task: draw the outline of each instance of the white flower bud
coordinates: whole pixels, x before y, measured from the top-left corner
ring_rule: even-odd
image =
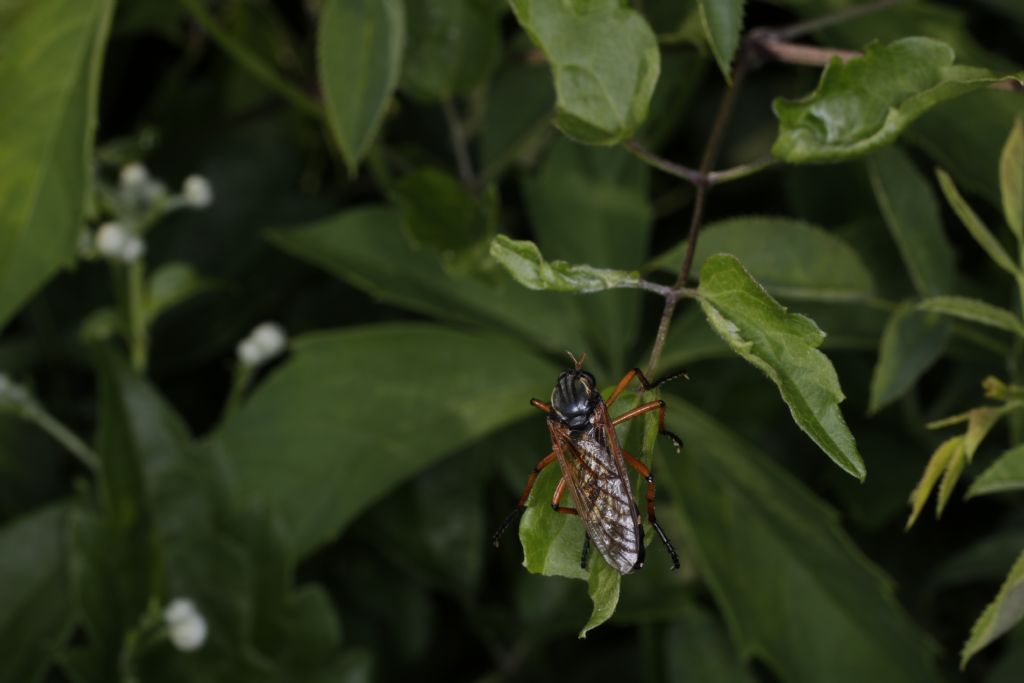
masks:
[[[259,365],[263,362],[263,352],[257,343],[250,335],[239,342],[236,348],[236,354],[239,361],[245,365],[252,367]]]
[[[132,236],[124,226],[117,222],[109,221],[100,225],[95,236],[95,248],[100,255],[109,259],[120,259],[125,245]]]
[[[146,166],[138,162],[131,162],[120,169],[120,183],[123,188],[133,190],[138,189],[149,183],[150,179],[150,175]]]
[[[208,179],[201,175],[193,174],[185,178],[182,187],[182,196],[186,205],[193,208],[200,209],[208,207],[212,204],[214,196],[212,187]]]
[[[264,322],[255,327],[250,334],[250,338],[256,343],[263,355],[263,361],[269,360],[281,354],[285,349],[287,345],[287,335],[283,327],[277,323],[273,322]]]
[[[178,597],[172,600],[165,608],[163,614],[164,621],[168,628],[169,639],[178,650],[189,652],[196,650],[204,644],[208,634],[208,626],[205,618],[191,599]]]
[[[144,254],[146,249],[144,240],[139,235],[129,234],[120,251],[119,258],[126,263],[134,262],[140,259]]]

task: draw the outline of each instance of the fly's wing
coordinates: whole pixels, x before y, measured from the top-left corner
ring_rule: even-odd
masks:
[[[642,566],[644,557],[643,533],[636,509],[629,480],[613,429],[603,405],[595,413],[596,430],[593,435],[571,435],[568,427],[549,420],[553,447],[577,510],[594,545],[609,564],[623,575]]]

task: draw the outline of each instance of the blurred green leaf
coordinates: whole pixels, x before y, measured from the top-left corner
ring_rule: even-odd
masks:
[[[1024,336],[1024,322],[1017,316],[1010,311],[993,305],[981,300],[958,296],[938,296],[924,298],[917,306],[919,310],[932,312],[978,323],[1015,334],[1019,336]]]
[[[703,263],[713,254],[728,253],[737,257],[756,280],[774,295],[791,299],[833,301],[857,301],[872,297],[874,293],[872,278],[857,252],[841,239],[817,226],[797,219],[765,216],[742,216],[715,222],[702,228],[693,263],[693,271],[698,272]],[[687,245],[681,243],[654,260],[653,265],[666,272],[677,272]],[[786,249],[777,249],[778,244],[786,244]]]
[[[522,186],[526,209],[539,246],[546,257],[603,268],[631,271],[639,268],[648,256],[648,243],[654,217],[649,198],[650,172],[647,166],[624,150],[586,147],[560,137],[550,148],[536,173],[523,179]],[[583,314],[583,327],[592,359],[604,372],[617,372],[638,362],[630,356],[639,329],[642,293],[622,291],[604,293],[597,297],[575,298],[574,304]]]
[[[211,281],[201,276],[192,265],[186,262],[169,262],[157,267],[151,274],[147,285],[145,306],[147,320],[152,321],[168,310],[209,289],[212,285]]]
[[[965,497],[970,498],[975,496],[1024,489],[1024,445],[1020,445],[1003,453],[985,470],[973,481]]]
[[[863,462],[838,406],[844,398],[835,370],[826,356],[817,350],[825,336],[811,319],[790,313],[767,294],[734,256],[721,254],[708,258],[701,270],[698,292],[701,306],[711,325],[736,353],[765,373],[778,387],[797,425],[843,470],[862,480],[866,474]]]
[[[739,44],[743,23],[745,0],[698,0],[701,22],[706,36],[719,67],[727,81],[731,83],[732,71],[732,63]]]
[[[840,161],[864,154],[893,142],[907,125],[937,103],[956,97],[1007,77],[996,75],[985,69],[953,64],[955,56],[951,47],[937,40],[921,37],[911,37],[897,40],[885,46],[875,43],[868,45],[863,57],[852,59],[845,64],[836,59],[826,67],[816,90],[801,100],[776,99],[773,108],[779,120],[779,133],[772,150],[774,157],[793,163]],[[1024,72],[1010,76],[1024,81]],[[907,63],[915,64],[915,69],[904,68]]]
[[[905,394],[938,359],[945,351],[951,332],[948,324],[915,310],[913,303],[903,303],[893,312],[887,323],[880,342],[878,357],[871,380],[868,412],[873,413],[877,412]]]
[[[512,162],[531,158],[539,153],[540,142],[546,139],[551,115],[554,109],[555,97],[547,72],[542,67],[512,65],[500,72],[490,86],[486,112],[480,136],[481,176],[487,180],[493,180]]]
[[[498,235],[491,242],[490,255],[502,265],[517,282],[530,289],[565,292],[590,293],[621,287],[637,287],[639,282],[639,273],[596,268],[583,264],[577,265],[559,261],[546,262],[535,243],[527,240],[513,240],[504,235]]]
[[[389,207],[367,206],[352,209],[306,226],[272,231],[269,240],[283,250],[323,269],[386,302],[443,320],[510,331],[547,350],[561,353],[566,349],[584,349],[581,317],[570,295],[529,292],[504,275],[496,282],[446,272],[433,254],[425,250],[415,251],[401,235],[399,211]]]
[[[1024,241],[1024,117],[1017,117],[1000,157],[1000,185],[1002,202],[1005,219],[1009,227],[1019,241]]]
[[[928,638],[913,623],[895,600],[890,580],[860,552],[840,524],[837,513],[781,468],[774,459],[740,440],[703,412],[679,400],[672,402],[668,417],[669,428],[680,434],[687,444],[682,456],[671,455],[661,462],[662,481],[669,485],[675,502],[684,515],[687,536],[685,545],[707,583],[742,653],[757,656],[779,679],[792,683],[864,683],[938,682]],[[784,613],[791,628],[780,628],[779,615]]]
[[[961,461],[961,470],[964,453],[964,435],[958,435],[948,439],[938,446],[931,456],[919,482],[915,487],[910,496],[911,512],[905,526],[906,530],[911,528],[916,521],[936,483],[949,466],[957,461]]]
[[[319,79],[323,88],[328,122],[351,176],[355,175],[359,164],[369,150],[379,130],[398,83],[405,46],[406,20],[403,0],[330,0],[322,8],[318,31],[317,46]]]
[[[940,216],[940,208],[934,190],[905,153],[898,148],[894,147],[879,152],[868,159],[867,164],[872,187],[879,207],[916,290],[923,295],[938,295],[950,292],[954,274],[954,250],[945,235]]]
[[[496,5],[488,0],[404,0],[407,34],[404,62],[401,71],[401,88],[413,98],[426,102],[444,101],[464,93],[487,77],[500,55],[501,36]]]
[[[27,300],[61,268],[74,263],[77,241],[86,209],[92,203],[93,149],[100,70],[114,4],[112,0],[6,0],[3,57],[0,61],[0,90],[7,94],[0,115],[0,330]]]
[[[754,683],[756,680],[731,642],[728,635],[715,614],[693,602],[681,615],[676,616],[666,630],[664,640],[665,644],[667,679],[681,683],[697,683],[703,681],[721,683]]]
[[[936,498],[936,519],[941,518],[945,508],[963,472],[968,459],[966,451],[966,436],[962,447],[954,449],[945,467],[939,486]]]
[[[1008,631],[1024,618],[1024,552],[1022,552],[1010,571],[995,598],[978,618],[971,630],[970,636],[964,644],[961,654],[960,665],[962,670],[971,658],[979,651]]]
[[[569,137],[586,144],[613,145],[630,138],[647,116],[648,108],[660,72],[660,55],[655,35],[641,14],[617,0],[567,0],[560,2],[528,0],[511,0],[511,5],[519,23],[546,56],[552,70],[557,99],[555,124]]]
[[[975,240],[987,253],[994,263],[1009,273],[1016,276],[1020,272],[1013,258],[1009,256],[1002,244],[991,232],[958,191],[951,177],[943,169],[936,169],[936,173],[940,187],[950,205]]]
[[[67,577],[66,534],[67,510],[62,504],[43,508],[13,520],[0,528],[0,607],[0,636],[4,649],[4,663],[0,670],[0,681],[7,683],[31,683],[41,680],[55,652],[69,632],[72,616]]]
[[[503,338],[454,331],[427,324],[397,324],[354,328],[304,337],[294,341],[292,357],[263,383],[243,407],[225,423],[215,438],[233,467],[241,489],[251,500],[263,501],[282,516],[293,552],[301,557],[339,533],[357,515],[388,491],[435,461],[491,431],[533,412],[528,400],[558,374],[556,368]]]
[[[422,168],[408,174],[395,184],[393,188],[396,203],[401,208],[403,229],[414,244],[433,248],[450,260],[484,242],[496,229],[498,207],[496,191],[492,188],[477,198],[463,184],[446,172],[433,168]]]

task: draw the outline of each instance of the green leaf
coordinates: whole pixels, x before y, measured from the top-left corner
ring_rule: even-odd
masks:
[[[969,413],[968,425],[965,435],[965,451],[967,462],[970,463],[979,446],[1000,418],[1008,412],[1009,406],[982,406],[972,409]]]
[[[1024,445],[1020,445],[1005,452],[973,481],[966,495],[967,498],[994,493],[1024,489]]]
[[[877,412],[905,394],[938,359],[944,352],[950,336],[950,325],[915,310],[913,303],[904,303],[895,310],[887,323],[881,338],[878,356],[870,384],[869,413]]]
[[[954,273],[954,251],[943,230],[938,200],[932,187],[902,150],[894,147],[883,150],[869,158],[867,164],[872,187],[883,216],[916,290],[923,295],[945,294],[951,289]]]
[[[431,168],[421,168],[405,176],[393,186],[395,201],[401,209],[403,229],[415,245],[425,246],[435,249],[450,260],[480,244],[495,231],[497,219],[497,194],[493,191],[486,192],[479,200],[458,180],[442,170]]]
[[[401,0],[329,0],[323,7],[318,29],[317,48],[319,79],[323,89],[327,121],[351,176],[355,175],[359,164],[366,155],[379,131],[399,80],[405,43],[405,6]]]
[[[50,506],[13,520],[0,528],[0,596],[0,636],[5,648],[4,663],[0,670],[0,680],[4,683],[32,683],[41,679],[56,650],[68,634],[73,619],[68,591],[66,546],[65,542],[67,509],[63,506]]]
[[[910,498],[912,509],[905,528],[910,529],[916,521],[937,481],[952,461],[960,459],[963,453],[965,436],[959,435],[948,439],[939,446],[933,453],[920,480],[912,492]]]
[[[549,123],[555,104],[555,97],[548,74],[542,67],[512,65],[500,72],[489,87],[487,107],[480,136],[481,177],[488,181],[493,180],[511,163],[531,160],[538,155],[542,144],[549,138]]]
[[[153,321],[168,310],[209,289],[213,283],[201,276],[191,264],[184,262],[170,262],[157,267],[150,276],[146,290],[145,313],[148,320]]]
[[[720,254],[708,258],[701,271],[699,288],[700,304],[711,325],[736,353],[761,370],[777,385],[797,425],[843,470],[862,480],[866,474],[863,462],[838,406],[844,397],[832,364],[818,349],[825,336],[814,322],[804,316],[790,313],[769,296],[732,255]]]
[[[714,613],[692,602],[681,615],[675,617],[665,632],[664,647],[666,661],[667,681],[714,681],[724,683],[755,683],[755,679],[730,641],[727,633]]]
[[[1016,276],[1020,271],[999,240],[991,232],[958,191],[951,177],[943,169],[936,169],[936,174],[941,188],[948,202],[975,240],[986,252],[995,263],[1009,273]]]
[[[100,68],[114,3],[110,0],[6,0],[3,57],[0,61],[0,91],[6,93],[0,115],[0,330],[23,304],[59,270],[74,263],[78,236],[84,221],[85,209],[91,205],[92,160]]]
[[[920,310],[929,311],[978,323],[1016,334],[1024,337],[1024,323],[1011,311],[997,307],[981,300],[957,296],[938,296],[923,299],[917,306]]]
[[[972,627],[970,635],[964,645],[961,653],[960,666],[962,670],[971,658],[979,651],[1008,631],[1024,618],[1024,552],[1022,552],[1010,571],[995,598],[986,608]]]
[[[1000,157],[1000,187],[1004,215],[1008,225],[1018,240],[1024,242],[1024,117],[1017,117]]]
[[[936,519],[941,518],[943,512],[963,471],[968,459],[966,452],[966,437],[963,446],[954,449],[947,463],[939,485],[936,501]]]
[[[404,0],[406,11],[407,41],[401,75],[401,89],[412,97],[423,102],[445,101],[464,93],[485,79],[498,61],[501,41],[496,4],[487,0]]]
[[[779,134],[772,148],[774,157],[793,163],[840,161],[864,154],[893,142],[907,125],[934,105],[1006,78],[984,69],[953,64],[955,56],[950,46],[937,40],[921,37],[907,37],[883,46],[877,43],[868,45],[863,57],[852,59],[844,64],[836,58],[824,69],[817,90],[800,100],[775,99],[773,108],[779,120]],[[1022,73],[1009,76],[1021,81],[1024,77]],[[904,68],[906,64],[915,64],[913,69]]]
[[[743,22],[745,0],[698,0],[701,22],[713,53],[726,81],[731,82],[732,63],[737,49],[739,45]]]
[[[517,345],[502,338],[454,331],[427,324],[397,324],[355,328],[296,339],[290,359],[267,379],[214,437],[234,469],[239,485],[252,499],[266,502],[283,518],[292,550],[300,557],[338,534],[357,515],[390,490],[439,459],[487,434],[532,412],[528,398],[541,393],[558,370]]]
[[[650,202],[650,172],[646,165],[621,148],[607,149],[579,145],[560,137],[551,145],[538,172],[523,179],[521,186],[528,215],[539,246],[546,257],[603,268],[630,271],[638,268],[648,256],[648,242],[654,218]],[[642,293],[622,291],[574,300],[581,312],[591,354],[600,369],[618,372],[637,363],[633,353],[640,321]]]
[[[871,275],[855,250],[844,241],[819,227],[796,219],[765,216],[742,216],[713,223],[703,228],[694,256],[693,271],[697,273],[709,256],[718,253],[730,253],[738,258],[755,279],[774,295],[792,299],[830,301],[860,301],[874,296],[874,287]],[[655,259],[652,265],[667,272],[677,272],[682,261],[686,245],[682,243]],[[786,249],[777,249],[778,244],[786,244]]]
[[[606,562],[596,560],[588,578],[588,594],[593,604],[592,614],[580,632],[579,637],[584,639],[588,632],[610,619],[618,602],[622,577]]]
[[[739,439],[705,413],[685,402],[674,400],[668,415],[668,427],[680,434],[687,444],[681,456],[671,454],[658,464],[659,485],[668,487],[685,521],[685,547],[722,612],[734,641],[745,657],[756,656],[773,672],[775,678],[790,683],[864,683],[931,683],[940,680],[934,668],[929,640],[902,610],[885,575],[862,554],[840,524],[837,512],[779,466],[777,457],[758,450]],[[807,628],[780,628],[779,614],[785,614],[788,624],[805,624]]]
[[[514,240],[504,235],[498,235],[491,242],[490,253],[518,282],[529,289],[565,292],[590,293],[621,287],[637,287],[639,280],[639,273],[596,268],[586,265],[575,265],[560,261],[545,261],[536,244],[527,240]]]
[[[452,273],[443,269],[435,255],[427,250],[414,250],[400,232],[400,212],[390,207],[367,206],[352,209],[305,226],[274,231],[268,236],[271,242],[285,251],[327,271],[385,302],[423,314],[465,325],[504,330],[552,352],[585,348],[581,331],[583,324],[572,296],[528,291],[503,274],[496,282]]]
[[[616,0],[566,0],[555,2],[544,0],[509,0],[519,23],[546,56],[552,70],[556,94],[556,125],[568,136],[584,144],[613,145],[630,138],[645,119],[660,71],[660,55],[655,35],[646,21],[638,12]]]

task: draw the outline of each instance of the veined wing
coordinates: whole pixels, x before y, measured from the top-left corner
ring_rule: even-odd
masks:
[[[624,575],[642,566],[644,558],[643,533],[625,466],[614,430],[602,403],[595,412],[593,432],[570,436],[569,428],[553,421],[548,422],[554,450],[578,513],[583,522],[593,544],[610,565]]]

